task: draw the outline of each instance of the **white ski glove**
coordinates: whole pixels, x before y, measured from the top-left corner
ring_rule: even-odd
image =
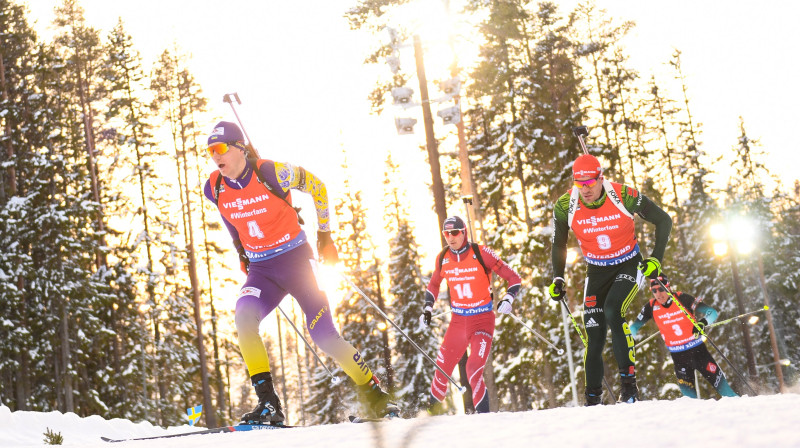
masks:
[[[512,313],[513,309],[512,304],[514,300],[514,296],[510,294],[506,294],[503,298],[499,303],[497,309],[499,313],[504,314],[508,314]]]

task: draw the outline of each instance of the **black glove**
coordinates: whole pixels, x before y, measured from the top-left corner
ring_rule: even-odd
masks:
[[[234,241],[234,245],[237,250],[240,263],[240,269],[243,273],[248,274],[249,272],[249,266],[250,262],[242,245],[240,241]]]
[[[704,333],[705,326],[708,325],[708,321],[704,318],[702,318],[695,321],[697,325],[693,327],[693,334],[700,336],[702,329]]]
[[[338,253],[331,236],[331,232],[319,231],[317,233],[317,247],[319,256],[322,263],[330,265],[335,265],[339,260]]]
[[[420,322],[426,327],[430,326],[432,314],[432,309],[433,303],[426,301],[423,308],[423,313],[420,317]]]
[[[565,283],[564,279],[560,277],[555,277],[547,290],[552,300],[559,301],[563,299],[565,295],[565,291],[564,289]]]

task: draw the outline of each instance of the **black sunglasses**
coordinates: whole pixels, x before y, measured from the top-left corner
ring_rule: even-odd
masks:
[[[663,292],[667,292],[668,291],[664,288],[659,286],[659,287],[650,288],[653,293]]]

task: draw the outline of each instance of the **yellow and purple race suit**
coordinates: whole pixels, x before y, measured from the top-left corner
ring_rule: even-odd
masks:
[[[291,189],[311,194],[315,204],[319,231],[330,231],[327,192],[324,183],[311,173],[289,164],[259,159],[255,165],[249,164],[237,179],[222,178],[217,199],[214,191],[219,171],[214,172],[205,184],[204,193],[207,198],[217,204],[224,223],[235,243],[240,241],[250,262],[247,278],[241,289],[236,303],[235,320],[240,349],[251,376],[270,370],[267,352],[259,334],[259,323],[276,308],[288,293],[294,297],[305,314],[309,333],[316,344],[326,353],[335,359],[357,385],[364,385],[374,376],[355,348],[341,337],[333,322],[327,296],[316,281],[317,262],[304,232],[298,223],[296,213],[291,206]],[[270,189],[261,184],[252,166],[257,167]]]

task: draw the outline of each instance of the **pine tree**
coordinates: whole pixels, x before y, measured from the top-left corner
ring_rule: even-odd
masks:
[[[767,254],[780,253],[788,235],[781,238],[776,230],[781,220],[774,212],[775,204],[786,204],[791,210],[790,200],[778,190],[772,194],[765,194],[765,181],[775,179],[763,163],[765,155],[758,141],[750,138],[746,131],[744,121],[740,119],[740,133],[735,150],[736,157],[731,164],[737,175],[734,182],[733,178],[727,188],[728,196],[727,209],[718,219],[726,224],[729,232],[737,232],[728,240],[737,242],[736,246],[749,243],[754,249],[743,255],[737,254],[737,247],[730,247],[729,252],[731,267],[735,263],[739,271],[739,281],[744,292],[743,306],[730,304],[731,313],[740,313],[761,307],[764,302],[764,295],[760,287],[761,275],[764,275],[768,295],[772,296],[777,289],[773,289],[767,279],[778,277],[783,273],[793,275],[793,257],[782,258],[762,257]],[[766,381],[770,388],[777,389],[775,367],[772,363],[772,351],[767,319],[761,319],[759,323],[749,329],[742,327],[751,337],[758,378],[756,382]],[[772,315],[776,330],[796,327],[791,310],[786,307],[785,299],[779,294],[769,302],[773,308],[786,309],[785,313],[772,311]],[[745,363],[740,352],[727,355],[742,368],[746,365],[750,366],[750,359]],[[726,285],[731,277],[723,274],[717,280],[720,285]]]
[[[336,238],[336,244],[340,254],[340,259],[351,282],[355,285],[374,302],[378,295],[378,288],[374,257],[374,246],[366,228],[366,211],[361,200],[362,191],[350,189],[349,181],[345,180],[345,196],[335,204],[335,212],[341,228]],[[336,311],[343,338],[358,348],[362,357],[378,378],[385,378],[387,373],[383,361],[383,344],[382,331],[386,331],[385,323],[376,310],[354,290],[350,299],[340,303]],[[384,313],[392,315],[392,311],[387,308]],[[347,171],[346,160],[343,169]]]
[[[543,243],[551,219],[550,204],[566,187],[568,171],[564,169],[579,153],[578,142],[571,137],[573,127],[582,123],[581,98],[585,93],[575,55],[577,44],[571,40],[573,23],[560,14],[554,4],[542,1],[534,11],[515,1],[487,5],[486,20],[480,28],[487,42],[483,49],[481,61],[470,77],[475,81],[470,90],[483,106],[467,111],[467,117],[475,122],[469,141],[480,154],[475,165],[477,187],[487,202],[488,219],[484,224],[490,230],[486,243],[519,272],[523,279],[521,299],[515,303],[515,312],[523,318],[536,317],[536,331],[548,335],[560,327],[559,311],[546,300],[541,300],[543,290],[534,286],[549,282],[549,246]],[[512,410],[556,406],[562,395],[556,390],[569,381],[562,362],[552,359],[550,350],[512,319],[504,318],[498,324],[495,335],[496,379],[502,402]]]
[[[576,39],[585,43],[578,47],[577,54],[588,59],[590,65],[587,69],[586,80],[592,84],[591,92],[587,92],[600,115],[598,127],[602,132],[602,138],[595,140],[595,144],[601,145],[606,148],[604,155],[607,159],[608,167],[604,172],[622,183],[624,172],[621,147],[624,121],[620,119],[624,109],[624,104],[619,96],[622,92],[616,78],[615,66],[620,63],[616,50],[620,42],[633,27],[633,23],[628,21],[618,24],[608,18],[605,11],[598,8],[595,2],[581,3],[575,10],[577,20],[576,27],[582,28]]]
[[[38,186],[29,167],[34,158],[32,152],[23,150],[33,144],[40,148],[43,138],[32,121],[31,113],[40,107],[40,96],[32,82],[37,68],[37,37],[28,24],[23,7],[7,1],[0,1],[0,110],[4,110],[0,157],[4,169],[0,170],[0,310],[5,320],[0,329],[0,338],[6,342],[0,349],[0,400],[15,409],[27,410],[32,387],[34,371],[30,356],[36,342],[24,334],[27,330],[29,304],[35,306],[26,296],[25,287],[33,272],[29,249],[30,243],[21,237],[29,231],[25,217],[31,207],[28,183]]]
[[[428,278],[423,277],[418,262],[420,258],[411,223],[409,222],[406,195],[391,178],[398,168],[389,155],[386,162],[386,172],[384,180],[386,211],[386,232],[394,235],[390,242],[389,280],[391,285],[389,292],[393,298],[393,309],[398,310],[394,321],[431,359],[435,359],[441,335],[442,321],[435,320],[430,328],[423,328],[418,321],[425,298],[425,289]],[[396,377],[395,395],[399,406],[407,416],[415,416],[430,395],[431,375],[435,368],[408,340],[397,333],[393,346],[396,358],[394,369]]]
[[[202,203],[201,192],[193,186],[199,183],[190,167],[194,168],[193,160],[197,158],[197,141],[199,129],[196,115],[203,111],[207,101],[203,97],[191,74],[183,67],[184,63],[178,55],[164,50],[151,77],[151,87],[155,96],[152,106],[170,127],[174,154],[175,174],[180,193],[180,209],[182,230],[159,219],[158,223],[169,228],[168,241],[175,241],[174,237],[183,236],[184,244],[182,249],[170,243],[162,259],[167,271],[167,290],[173,287],[169,297],[159,307],[175,307],[179,309],[189,306],[192,312],[180,315],[185,318],[194,317],[192,322],[179,322],[175,330],[188,340],[195,342],[193,353],[200,362],[185,372],[187,379],[195,378],[200,380],[200,391],[204,405],[206,425],[215,426],[216,414],[213,410],[207,360],[205,354],[205,339],[202,329],[202,306],[200,302],[201,288],[199,280],[194,238],[194,204]],[[177,279],[187,272],[190,282],[188,286]],[[185,347],[175,339],[175,348],[182,351]],[[165,331],[163,337],[175,337],[175,332]],[[195,334],[190,336],[185,333],[190,327]],[[166,394],[165,384],[158,387]],[[180,387],[193,387],[189,382]],[[184,353],[178,353],[179,358],[184,359]],[[172,323],[162,322],[165,328]]]

